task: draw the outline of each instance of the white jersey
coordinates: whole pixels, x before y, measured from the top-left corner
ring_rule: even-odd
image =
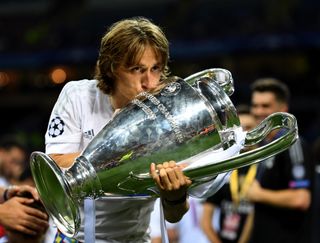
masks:
[[[60,153],[69,153],[80,152],[87,146],[90,141],[104,126],[111,118],[113,114],[113,110],[108,95],[105,95],[97,86],[97,80],[81,80],[79,81],[71,81],[64,86],[53,109],[50,117],[48,129],[45,136],[47,154]],[[150,214],[153,209],[154,200],[118,200],[98,199],[96,202],[96,224],[95,231],[96,242],[149,242],[150,240],[148,227],[150,219]],[[83,204],[81,207],[81,217],[82,221],[80,231],[76,238],[81,241],[84,241],[84,229]]]

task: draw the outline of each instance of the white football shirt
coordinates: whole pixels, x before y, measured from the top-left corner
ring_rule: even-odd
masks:
[[[68,82],[63,88],[53,109],[50,118],[47,132],[45,136],[46,150],[46,154],[61,153],[72,153],[82,151],[88,144],[91,140],[104,126],[111,118],[114,112],[110,103],[109,96],[104,94],[97,86],[97,80],[81,80]],[[102,198],[96,201],[96,223],[95,232],[96,242],[150,242],[148,225],[149,225],[151,211],[153,211],[154,199],[146,200],[119,200]],[[81,241],[84,241],[84,226],[83,203],[81,209],[81,217],[82,221],[80,231],[76,238]]]

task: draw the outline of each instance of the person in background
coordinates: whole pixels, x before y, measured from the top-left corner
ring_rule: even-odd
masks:
[[[5,191],[5,203],[2,204],[2,214],[3,220],[0,220],[0,241],[19,242],[30,242],[34,243],[42,241],[48,227],[48,217],[40,201],[34,185],[30,170],[27,162],[28,154],[28,148],[14,136],[10,136],[6,135],[1,138],[0,143],[0,170],[1,174],[0,181],[0,186],[3,188],[7,188]],[[38,223],[39,227],[33,224]],[[43,220],[47,221],[44,224]]]
[[[255,177],[257,165],[253,163],[253,165],[245,167],[232,171],[229,182],[224,185],[216,194],[207,198],[203,205],[203,210],[201,218],[201,226],[205,234],[210,241],[216,243],[237,243],[235,242],[243,243],[248,242],[252,223],[253,205],[246,199],[246,193]],[[255,118],[250,113],[250,107],[246,105],[240,105],[236,107],[242,128],[246,131],[253,129],[256,125]],[[213,218],[219,216],[219,223],[216,227],[212,224]],[[244,148],[242,152],[246,151],[249,148]]]
[[[16,139],[10,136],[4,136],[0,141],[0,186],[6,187],[10,185],[15,185],[19,183],[19,178],[24,170],[26,165],[27,155],[27,150],[25,146]]]
[[[247,194],[248,199],[255,205],[253,227],[250,242],[255,243],[278,243],[309,242],[309,234],[305,233],[308,226],[308,212],[311,201],[311,168],[310,153],[304,140],[300,137],[291,147],[283,152],[260,163],[258,169],[256,179],[252,184]],[[288,87],[282,82],[273,78],[266,78],[257,80],[252,84],[251,111],[258,124],[268,116],[276,112],[288,112],[289,108],[290,93]],[[274,130],[264,141],[271,141],[277,138],[284,131],[282,129]]]
[[[318,137],[312,144],[312,150],[314,166],[313,191],[311,215],[312,215],[311,220],[311,232],[311,242],[314,243],[320,242],[320,230],[319,232],[320,224],[320,137]]]

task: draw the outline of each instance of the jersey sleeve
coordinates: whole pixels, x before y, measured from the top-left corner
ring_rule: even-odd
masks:
[[[291,163],[291,167],[289,173],[290,177],[289,184],[289,188],[309,188],[311,183],[311,175],[312,177],[311,170],[311,160],[309,155],[308,148],[303,140],[299,139],[298,139],[288,150]]]
[[[81,114],[81,99],[76,91],[76,82],[74,81],[66,84],[62,90],[55,104],[50,116],[49,122],[45,136],[46,149],[46,153],[50,154],[53,153],[67,153],[78,152],[81,139],[81,122],[80,118]]]

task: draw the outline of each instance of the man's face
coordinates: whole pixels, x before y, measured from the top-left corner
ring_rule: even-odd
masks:
[[[153,49],[149,46],[148,46],[142,56],[141,60],[135,65],[131,67],[124,67],[123,65],[116,69],[115,91],[113,95],[114,103],[118,104],[116,108],[120,108],[126,105],[130,101],[138,94],[144,91],[149,91],[155,88],[159,85],[163,67],[161,60],[158,59]]]
[[[17,179],[21,174],[24,168],[24,164],[26,159],[26,155],[23,150],[19,149],[21,148],[14,147],[9,150],[1,150],[0,153],[0,158],[1,166],[3,169],[4,176],[8,177],[9,178],[13,178]]]
[[[259,92],[255,91],[252,95],[251,106],[251,112],[256,119],[257,123],[259,123],[268,116],[276,112],[286,112],[288,111],[288,107],[285,103],[277,101],[275,95],[271,92]]]

